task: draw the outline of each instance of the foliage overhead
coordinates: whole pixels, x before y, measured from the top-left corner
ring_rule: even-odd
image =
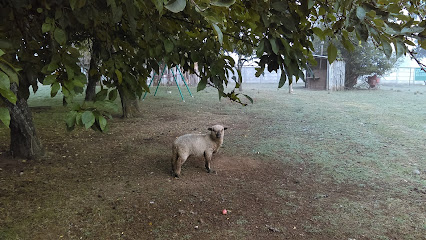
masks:
[[[76,45],[87,40],[95,40],[101,44],[99,67],[88,74],[99,74],[103,76],[101,93],[97,97],[98,102],[113,101],[117,95],[117,90],[131,98],[138,98],[147,89],[146,81],[152,70],[158,71],[160,63],[165,63],[171,67],[179,65],[186,71],[197,73],[201,79],[197,89],[202,90],[208,85],[216,88],[220,96],[243,103],[236,91],[224,92],[225,87],[228,83],[228,70],[232,70],[235,64],[233,59],[224,53],[233,51],[236,42],[254,49],[259,60],[256,74],[281,69],[284,74],[278,86],[283,85],[287,78],[304,78],[303,71],[307,64],[314,62],[312,40],[314,36],[324,39],[338,39],[346,49],[353,50],[356,45],[348,35],[355,34],[359,41],[366,41],[369,37],[389,58],[394,50],[398,56],[412,53],[407,46],[414,46],[415,39],[422,48],[426,48],[425,11],[420,0],[407,1],[387,0],[366,1],[358,0],[342,0],[322,1],[314,0],[288,1],[272,0],[268,1],[228,0],[108,0],[90,1],[82,0],[47,0],[43,1],[27,0],[1,0],[0,45],[1,52],[0,91],[1,101],[14,102],[16,98],[28,98],[30,85],[36,91],[38,82],[51,86],[52,97],[61,91],[69,103],[74,96],[83,91],[87,81],[78,64],[80,55]],[[67,126],[72,129],[76,125],[103,130],[107,129],[105,117],[109,116],[104,109],[107,103],[89,105],[77,105],[67,119]],[[337,57],[337,47],[331,43],[327,49],[330,63]],[[12,96],[8,85],[20,82],[18,96]],[[7,125],[7,113],[0,102],[1,121]],[[18,78],[13,69],[22,69]],[[319,23],[327,27],[322,29],[318,27]]]

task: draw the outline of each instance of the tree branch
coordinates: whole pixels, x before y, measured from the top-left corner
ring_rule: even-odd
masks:
[[[422,71],[426,72],[426,64],[421,63],[421,62],[415,55],[414,51],[410,50],[408,51],[411,56],[417,63],[420,67]]]

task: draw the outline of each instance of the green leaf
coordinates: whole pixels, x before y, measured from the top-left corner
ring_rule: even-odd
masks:
[[[206,77],[202,77],[197,86],[197,91],[200,91],[205,89],[207,84],[207,79]]]
[[[6,127],[9,127],[10,123],[10,114],[8,109],[6,108],[0,107],[0,119]]]
[[[74,70],[72,69],[73,68],[67,65],[65,65],[67,76],[69,81],[70,80],[74,78]]]
[[[151,0],[154,4],[159,13],[161,14],[163,10],[163,6],[164,2],[163,0]]]
[[[95,101],[101,101],[105,100],[108,94],[108,90],[107,89],[103,89],[97,93],[95,99]]]
[[[130,29],[133,34],[136,32],[136,19],[135,21],[136,14],[135,7],[133,2],[135,1],[133,0],[126,0],[125,3],[127,15],[127,18],[129,23]]]
[[[95,120],[95,115],[90,111],[86,111],[82,114],[81,119],[81,120],[83,124],[86,129],[90,128],[95,122],[96,118]]]
[[[385,38],[381,38],[382,42],[383,49],[385,54],[388,58],[390,58],[392,54],[392,48],[390,44]]]
[[[396,51],[397,57],[398,58],[405,54],[406,48],[405,49],[405,44],[401,41],[403,40],[397,39],[395,44]]]
[[[356,10],[356,15],[358,18],[359,19],[362,21],[365,19],[366,13],[366,12],[364,8],[360,6],[358,6]]]
[[[79,75],[74,76],[74,79],[73,84],[78,87],[83,87],[85,86],[87,82],[87,78],[86,75],[80,72],[80,73],[77,74]]]
[[[16,104],[17,98],[15,94],[9,89],[0,89],[0,95],[1,95],[5,98],[10,102],[13,104]]]
[[[0,64],[0,68],[3,72],[7,74],[11,83],[15,83],[19,84],[19,79],[17,73],[16,74],[17,69],[13,68],[13,66],[9,64],[10,65],[3,64],[1,61]]]
[[[259,43],[258,47],[257,48],[256,53],[257,57],[261,57],[263,55],[264,51],[265,43],[265,39],[262,39]]]
[[[415,46],[417,45],[413,42],[407,39],[406,40],[405,38],[404,43],[411,46]]]
[[[149,86],[148,86],[145,78],[141,77],[139,77],[139,83],[142,87],[145,92],[150,92]]]
[[[272,51],[276,54],[278,55],[279,49],[279,47],[275,38],[271,38],[270,40],[269,38],[270,44],[271,42]]]
[[[62,45],[65,45],[67,39],[66,34],[67,33],[63,30],[59,28],[56,28],[54,31],[54,37],[57,42]]]
[[[287,77],[285,73],[283,72],[285,71],[281,71],[281,74],[279,83],[278,88],[279,88],[283,87],[287,79]]]
[[[75,123],[78,125],[83,125],[82,120],[81,121],[82,117],[82,113],[80,112],[78,112],[75,117]]]
[[[308,9],[310,9],[314,6],[315,2],[314,0],[308,0]]]
[[[164,45],[166,52],[166,53],[170,53],[172,51],[174,47],[173,42],[168,39],[164,40]]]
[[[319,28],[317,27],[313,27],[315,28],[312,28],[313,33],[317,36],[322,40],[325,40],[325,35],[323,31]]]
[[[0,89],[2,89],[6,90],[10,89],[10,81],[9,76],[2,71],[0,71]]]
[[[85,82],[83,82],[79,79],[81,79],[81,77],[76,77],[72,82],[72,83],[75,87],[79,87],[81,88],[85,87]],[[83,74],[82,74],[83,76],[85,75]]]
[[[358,35],[360,40],[365,41],[363,42],[367,41],[369,34],[368,30],[365,24],[361,23],[357,25],[356,24],[355,30],[356,28],[356,32]]]
[[[56,20],[62,18],[63,15],[62,10],[63,9],[57,8],[55,14],[55,18]]]
[[[344,47],[348,50],[352,52],[353,51],[355,50],[355,47],[349,39],[345,37],[342,38],[342,43]]]
[[[116,73],[118,79],[118,83],[121,84],[123,80],[121,71],[120,71],[117,69],[115,69],[115,73]]]
[[[98,118],[98,122],[101,130],[104,131],[107,124],[107,121],[101,114]]]
[[[255,76],[258,77],[260,77],[263,72],[264,72],[265,68],[265,66],[259,68],[255,68],[256,70]]]
[[[222,7],[229,7],[235,3],[235,0],[213,0],[209,3],[212,5]]]
[[[72,111],[67,115],[66,122],[67,128],[68,130],[72,130],[75,126],[76,122],[77,113],[76,111]]]
[[[86,4],[86,0],[79,0],[78,2],[78,6],[76,7],[80,8],[84,7]]]
[[[55,97],[60,88],[60,84],[57,82],[56,82],[52,85],[51,90],[51,96],[52,98]]]
[[[115,101],[118,95],[118,93],[117,89],[114,89],[109,92],[109,96],[108,97],[110,101]]]
[[[253,100],[249,95],[243,94],[249,101],[253,104]]]
[[[328,60],[330,64],[335,61],[335,60],[337,56],[337,49],[331,42],[330,45],[329,45],[327,50],[328,56]]]
[[[114,112],[118,112],[119,110],[118,104],[115,104],[117,103],[110,101],[107,100],[103,101],[97,101],[93,103],[93,107],[95,108],[99,111],[111,113]]]
[[[1,48],[0,51],[0,56],[3,56],[5,53]]]
[[[376,12],[374,10],[370,10],[367,14],[367,16],[369,16],[371,18],[375,18],[376,16]]]
[[[48,72],[52,72],[59,68],[59,66],[56,62],[52,61],[48,66],[47,69]]]
[[[46,76],[44,80],[43,81],[43,85],[49,85],[57,81],[56,80],[57,75],[53,74],[55,75],[50,75]]]
[[[409,35],[415,33],[419,33],[426,29],[425,28],[417,26],[412,26],[414,27],[405,27],[401,30],[401,34],[404,34]]]
[[[383,20],[378,18],[374,18],[376,19],[373,19],[374,24],[378,27],[383,27],[385,24]]]
[[[214,23],[212,23],[212,25],[215,31],[218,36],[218,39],[221,45],[223,42],[223,34],[220,28]]]
[[[107,0],[107,6],[111,7],[111,11],[113,15],[113,22],[116,23],[117,23],[122,20],[121,19],[123,14],[123,10],[122,10],[121,6],[117,6],[115,2],[115,0]]]
[[[283,46],[284,46],[285,50],[287,53],[288,54],[290,54],[291,50],[292,51],[290,46],[288,42],[285,38],[282,38],[280,39]]]
[[[287,10],[288,9],[288,5],[286,0],[285,2],[283,1],[277,1],[279,2],[275,2],[271,4],[271,7],[276,10],[280,12],[283,12]]]
[[[52,27],[52,24],[50,23],[43,23],[42,26],[42,33],[45,33],[51,31]]]
[[[76,6],[78,0],[69,0],[71,9],[73,10],[77,7]]]
[[[390,4],[387,6],[387,10],[393,13],[399,13],[401,9],[398,4],[392,3],[394,4]]]
[[[172,12],[176,13],[180,12],[184,10],[186,6],[186,0],[170,0],[165,6],[165,8]]]

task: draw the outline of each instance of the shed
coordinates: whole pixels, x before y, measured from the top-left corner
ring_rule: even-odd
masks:
[[[345,82],[345,62],[336,60],[330,65],[328,61],[327,56],[314,55],[314,57],[317,62],[317,66],[311,66],[306,72],[306,80],[305,85],[308,89],[323,90],[329,90],[333,91],[344,90]]]

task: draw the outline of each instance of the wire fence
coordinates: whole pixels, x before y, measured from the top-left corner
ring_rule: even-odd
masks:
[[[426,78],[424,78],[424,74],[420,71],[419,73],[419,68],[413,67],[400,67],[395,69],[395,71],[391,73],[386,75],[380,76],[381,78],[380,83],[383,84],[404,84],[413,85],[415,84],[424,85],[426,84],[425,82]]]

